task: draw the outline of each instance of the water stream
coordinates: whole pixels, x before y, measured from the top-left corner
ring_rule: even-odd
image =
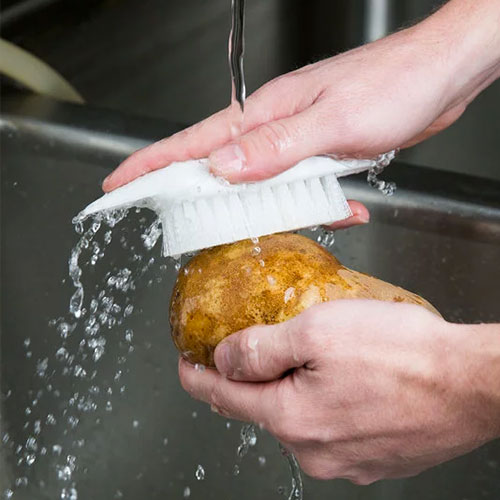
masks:
[[[245,0],[232,0],[231,8],[232,10],[232,25],[229,40],[229,61],[232,85],[232,91],[231,102],[233,106],[237,104],[243,114],[246,95],[246,91],[244,73],[244,43],[245,9]]]

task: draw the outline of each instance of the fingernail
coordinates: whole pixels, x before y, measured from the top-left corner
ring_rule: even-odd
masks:
[[[359,214],[357,217],[360,223],[364,224],[369,223],[370,219],[370,218],[369,214]]]
[[[211,153],[209,157],[209,161],[211,169],[216,175],[225,176],[232,173],[241,171],[245,168],[246,162],[245,156],[239,145],[235,144],[231,144]]]
[[[215,363],[218,370],[221,374],[227,377],[231,376],[234,371],[232,366],[231,351],[231,347],[226,343],[221,343],[216,349],[214,357]]]

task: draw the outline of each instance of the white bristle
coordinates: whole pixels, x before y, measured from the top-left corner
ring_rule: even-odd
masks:
[[[90,205],[82,213],[83,217],[99,211],[138,205],[151,208],[159,214],[163,228],[163,254],[170,256],[253,237],[335,222],[351,215],[347,201],[336,178],[373,167],[373,162],[366,160],[342,162],[325,157],[314,157],[306,160],[276,177],[256,183],[231,185],[211,175],[206,160],[200,160],[178,163],[146,175],[106,195]]]
[[[192,202],[183,202],[183,216],[179,217],[179,211],[175,209],[167,219],[174,220],[175,230],[165,230],[164,250],[167,255],[175,255],[199,249],[279,232],[294,230],[309,226],[329,223],[346,218],[351,214],[349,207],[335,175],[320,178],[301,180],[286,184],[247,190],[236,194],[222,195],[209,199],[198,199]]]

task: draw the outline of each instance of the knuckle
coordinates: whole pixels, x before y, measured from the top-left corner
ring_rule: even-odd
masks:
[[[245,374],[256,375],[261,372],[261,367],[259,355],[259,349],[257,348],[258,340],[256,333],[251,328],[241,333],[237,343],[238,357],[240,366],[235,367],[236,372],[242,369]]]
[[[300,328],[297,340],[303,347],[314,347],[317,342],[318,335],[323,329],[323,315],[321,312],[320,308],[313,307],[303,312],[301,318],[301,328]]]
[[[211,392],[208,402],[212,411],[224,417],[231,417],[231,412],[228,406],[227,401],[222,392],[218,387],[214,387]]]
[[[257,139],[264,148],[271,151],[275,154],[280,154],[288,145],[291,138],[289,130],[283,122],[270,122],[262,125],[259,129],[257,135]]]
[[[219,390],[217,386],[215,386],[210,393],[209,400],[209,404],[213,407],[218,409],[219,410],[223,408],[224,408],[224,402],[221,391]]]
[[[269,97],[274,99],[289,87],[289,83],[291,79],[291,74],[286,74],[277,77],[270,81],[266,83],[251,95],[256,99],[261,99],[265,97]]]

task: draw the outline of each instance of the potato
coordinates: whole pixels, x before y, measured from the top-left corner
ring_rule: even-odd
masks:
[[[170,308],[170,322],[174,342],[184,358],[193,363],[214,366],[213,353],[218,343],[230,334],[255,324],[274,324],[288,320],[313,305],[330,300],[359,298],[418,304],[437,314],[433,306],[419,296],[393,285],[362,273],[345,268],[327,251],[311,239],[297,234],[283,233],[260,238],[257,244],[247,240],[204,250],[192,259],[179,273],[172,297]]]

